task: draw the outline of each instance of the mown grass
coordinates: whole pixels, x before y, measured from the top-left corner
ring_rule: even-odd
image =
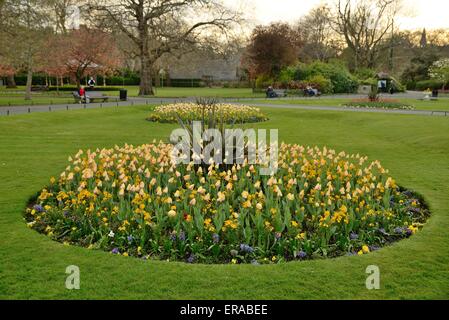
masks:
[[[265,266],[239,265],[219,265],[213,266],[147,261],[116,256],[104,252],[65,246],[27,228],[21,217],[28,198],[46,185],[50,177],[58,175],[67,165],[67,157],[80,149],[106,147],[124,143],[141,144],[157,139],[166,139],[175,125],[151,123],[145,120],[149,107],[131,107],[117,109],[99,109],[0,117],[0,298],[49,299],[255,299],[410,299],[449,298],[449,199],[446,194],[449,187],[449,167],[447,161],[449,154],[449,121],[443,118],[403,115],[351,113],[262,108],[272,120],[256,125],[260,128],[278,128],[281,140],[287,142],[331,147],[340,150],[363,154],[382,161],[401,185],[414,189],[425,196],[431,207],[433,215],[424,229],[415,236],[369,255]],[[81,270],[81,290],[70,291],[65,288],[65,267],[76,264]],[[381,290],[370,291],[365,288],[365,270],[368,265],[378,265],[381,272]]]
[[[280,99],[265,99],[261,100],[251,101],[251,103],[272,104],[279,105],[283,105],[287,104],[294,105],[317,106],[325,106],[342,107],[346,103],[352,101],[351,99],[343,98],[328,98],[324,97],[314,98],[302,98]],[[396,99],[392,98],[404,104],[413,106],[417,110],[444,111],[449,111],[449,99],[445,98],[441,98],[435,101],[426,101],[415,99],[404,98],[400,99]]]
[[[251,88],[155,88],[155,97],[164,98],[177,98],[198,97],[237,98],[260,98],[264,97],[264,93],[253,93]],[[70,92],[55,92],[33,93],[32,100],[30,101],[24,99],[24,93],[19,92],[26,90],[22,87],[15,89],[0,89],[0,106],[34,105],[38,105],[73,103],[74,101]],[[128,96],[137,98],[139,90],[138,86],[127,86],[124,88],[128,90]],[[103,94],[113,97],[118,97],[118,91],[104,91]]]

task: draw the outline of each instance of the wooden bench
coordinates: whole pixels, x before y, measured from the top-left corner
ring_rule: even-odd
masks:
[[[274,98],[283,97],[287,97],[287,93],[286,90],[282,89],[273,89],[271,92],[267,92],[267,98]]]
[[[36,86],[32,86],[31,89],[32,92],[42,92],[49,91],[49,87],[45,85],[40,85]]]
[[[76,92],[76,91],[72,93],[76,103],[94,103],[94,102],[99,100],[103,102],[107,102],[111,97],[106,96],[100,92],[88,91],[85,93],[86,97],[81,97],[78,92]]]

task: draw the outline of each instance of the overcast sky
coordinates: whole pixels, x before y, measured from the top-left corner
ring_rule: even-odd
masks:
[[[247,11],[247,15],[255,19],[255,22],[265,24],[276,21],[281,21],[294,22],[311,9],[321,3],[329,3],[332,1],[316,0],[226,0],[224,1],[236,7],[243,6]],[[406,9],[408,17],[402,17],[398,20],[402,29],[420,29],[425,28],[429,29],[440,28],[449,28],[449,0],[402,0]]]

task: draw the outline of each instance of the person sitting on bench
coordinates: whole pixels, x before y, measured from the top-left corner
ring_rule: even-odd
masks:
[[[266,97],[269,98],[274,98],[278,97],[277,93],[274,90],[272,86],[269,86],[266,91]]]
[[[87,103],[91,102],[89,100],[89,98],[86,94],[86,91],[84,87],[85,86],[81,86],[78,93],[81,98],[80,103],[84,103],[83,102]]]
[[[313,96],[317,96],[318,94],[318,90],[311,87],[312,86],[307,86],[305,90],[304,91],[306,95],[313,97]]]

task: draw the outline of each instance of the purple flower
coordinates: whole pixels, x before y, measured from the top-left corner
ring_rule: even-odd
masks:
[[[132,243],[133,239],[134,239],[132,235],[129,235],[127,238],[128,242],[131,243]]]
[[[66,219],[69,215],[69,212],[65,210],[63,213],[64,217],[66,217]]]
[[[400,227],[396,227],[394,230],[395,233],[398,234],[403,234],[404,230],[404,229]]]
[[[194,262],[196,258],[194,254],[191,254],[187,260],[188,263],[193,263]]]
[[[111,252],[113,254],[119,254],[119,249],[117,248],[113,248]]]
[[[179,235],[179,240],[181,241],[185,241],[186,239],[186,237],[185,232],[181,231]]]
[[[370,247],[370,251],[376,251],[380,250],[380,247],[376,246],[370,246],[369,249]]]
[[[359,235],[353,232],[351,232],[350,237],[351,240],[357,240],[359,237]]]
[[[380,228],[378,231],[383,235],[385,236],[388,235],[385,229],[384,228]]]
[[[176,233],[174,230],[170,235],[170,239],[172,242],[176,241],[177,237]]]
[[[44,208],[40,205],[36,205],[32,208],[36,211],[39,212],[43,212],[44,210]]]
[[[244,253],[253,253],[254,251],[254,249],[250,246],[245,244],[241,244],[240,246],[240,250]]]
[[[260,265],[258,261],[254,259],[254,260],[251,261],[251,264],[254,265]]]
[[[303,259],[307,257],[307,253],[301,250],[297,255],[297,256],[299,259]]]
[[[218,234],[214,234],[212,235],[213,241],[216,245],[220,240],[220,236]]]
[[[406,231],[407,236],[409,237],[413,235],[413,231],[411,229],[407,228]]]

